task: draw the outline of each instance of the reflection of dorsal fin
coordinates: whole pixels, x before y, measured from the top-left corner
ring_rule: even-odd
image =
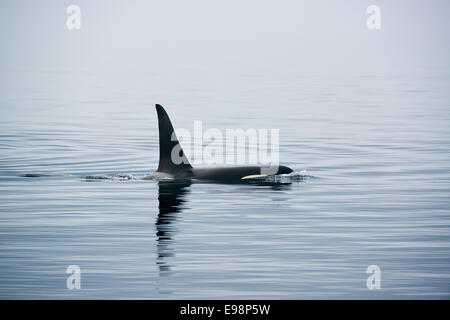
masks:
[[[156,108],[158,116],[159,134],[159,139],[160,157],[158,169],[157,171],[160,172],[170,173],[172,174],[190,170],[192,167],[189,163],[184,153],[174,132],[174,130],[170,120],[164,108],[160,105],[156,104]],[[176,147],[179,152],[179,156],[178,160],[182,160],[181,163],[177,164],[173,162],[171,157],[172,151]]]

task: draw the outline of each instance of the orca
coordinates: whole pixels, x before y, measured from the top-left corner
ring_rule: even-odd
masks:
[[[165,180],[185,180],[209,182],[230,183],[242,183],[270,175],[288,174],[294,171],[286,166],[278,166],[268,174],[267,167],[259,166],[244,166],[228,167],[206,168],[193,168],[186,157],[176,136],[170,119],[167,113],[161,105],[156,104],[159,132],[159,162],[158,169],[151,175],[144,177],[144,179]],[[179,164],[175,164],[171,157],[173,150],[177,150],[181,160]]]

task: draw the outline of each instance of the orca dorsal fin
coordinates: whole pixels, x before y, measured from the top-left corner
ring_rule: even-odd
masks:
[[[168,115],[162,106],[156,103],[156,108],[158,117],[159,135],[159,141],[160,157],[158,169],[157,171],[172,174],[190,171],[192,167],[186,157],[176,136],[172,125]],[[173,150],[178,150],[179,154],[179,158],[175,162],[181,162],[177,164],[172,160],[172,154]]]

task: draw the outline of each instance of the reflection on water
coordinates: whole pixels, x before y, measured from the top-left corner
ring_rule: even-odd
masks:
[[[312,77],[282,73],[245,75],[238,73],[215,74],[210,72],[184,73],[118,76],[107,74],[10,73],[1,87],[0,154],[0,298],[216,298],[221,299],[294,298],[448,298],[450,294],[450,199],[450,164],[448,160],[450,142],[449,77],[360,76]],[[239,185],[158,183],[140,179],[154,170],[158,162],[158,126],[153,104],[160,102],[167,108],[176,127],[192,129],[195,120],[204,120],[205,128],[280,128],[280,162],[299,172],[305,169],[308,173],[298,175],[298,181],[267,181]],[[79,265],[83,273],[81,292],[68,291],[65,286],[67,266]],[[366,268],[375,264],[381,268],[381,290],[368,290]]]
[[[171,242],[174,240],[174,236],[176,229],[176,225],[174,224],[186,201],[184,196],[189,192],[188,188],[191,182],[187,181],[176,182],[174,181],[160,181],[158,184],[159,190],[158,195],[159,207],[159,211],[156,222],[157,248],[157,264],[159,269],[160,275],[167,275],[171,273],[171,267],[166,260],[167,257],[172,257],[174,253],[170,246]]]
[[[160,276],[166,276],[172,273],[172,267],[167,259],[176,255],[172,247],[171,249],[171,244],[175,239],[175,235],[177,231],[176,221],[180,218],[179,216],[184,208],[187,201],[186,196],[189,192],[189,187],[192,181],[186,180],[180,181],[158,181],[158,190],[159,212],[155,223],[156,227],[157,245],[157,259],[156,263],[159,269]],[[265,181],[246,181],[245,185],[251,185],[255,187],[269,187],[270,190],[277,191],[289,190],[291,186],[291,182],[284,182],[284,183]]]

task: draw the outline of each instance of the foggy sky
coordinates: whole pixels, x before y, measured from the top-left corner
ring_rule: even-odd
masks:
[[[278,70],[302,73],[406,74],[449,73],[449,1],[383,1],[379,0],[325,1],[242,1],[230,0],[224,1],[202,0],[176,1],[113,0],[29,1],[0,1],[0,70],[116,70],[146,72],[157,70],[175,70],[182,67],[205,70],[254,71],[262,72]],[[381,7],[381,30],[367,30],[366,25],[366,7],[372,3]],[[66,26],[66,9],[71,3],[81,7],[81,30],[68,30]]]

